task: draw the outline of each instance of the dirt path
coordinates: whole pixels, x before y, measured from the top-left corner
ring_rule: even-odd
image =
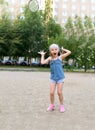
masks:
[[[0,74],[0,130],[95,130],[95,74],[73,73],[65,73],[66,78],[63,90],[64,98],[64,104],[66,108],[66,112],[64,113],[60,113],[59,110],[59,102],[58,97],[56,92],[55,95],[55,100],[56,110],[52,112],[46,112],[46,108],[47,108],[50,102],[49,101],[49,72],[19,72],[1,71]]]

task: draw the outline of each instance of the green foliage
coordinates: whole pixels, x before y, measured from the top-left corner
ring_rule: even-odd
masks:
[[[0,4],[3,4],[4,2],[4,0],[0,0]]]
[[[49,38],[54,37],[55,39],[57,35],[58,36],[62,34],[62,29],[60,25],[56,23],[55,22],[53,19],[50,19],[46,26],[46,34],[48,37]]]
[[[84,19],[84,20],[77,16],[73,19],[70,17],[67,22],[65,26],[64,33],[66,39],[68,43],[66,48],[70,48],[70,49],[72,52],[71,56],[74,60],[76,65],[77,62],[79,67],[85,66],[84,67],[85,71],[93,65],[94,67],[95,63],[95,62],[92,63],[91,55],[94,59],[94,57],[92,53],[91,48],[94,48],[95,44],[95,36],[94,38],[95,32],[95,24],[93,28],[92,20],[88,17],[86,16]]]
[[[74,65],[78,64],[79,69],[83,66],[84,66],[85,71],[93,66],[95,66],[95,21],[92,21],[90,17],[85,16],[84,20],[77,16],[75,18],[69,17],[67,22],[62,31],[62,27],[54,21],[50,14],[49,20],[45,15],[46,15],[50,13],[51,14],[49,5],[50,0],[47,3],[46,9],[44,13],[40,11],[36,12],[32,12],[28,9],[27,5],[24,9],[23,18],[19,15],[14,21],[10,20],[10,16],[6,13],[3,14],[1,19],[0,20],[0,57],[9,56],[17,57],[21,56],[28,57],[37,57],[39,56],[37,52],[41,50],[44,50],[48,52],[49,45],[53,43],[57,43],[61,49],[62,45],[63,47],[68,49],[72,52],[70,56],[65,60],[67,60],[70,58],[72,58],[74,62]],[[50,54],[48,53],[45,55],[47,56]]]
[[[9,17],[4,16],[6,17],[2,17],[2,19],[0,21],[0,48],[1,52],[0,50],[0,55],[3,56],[9,55],[10,57],[11,53],[11,47],[12,41],[11,43],[12,37],[12,27],[10,19],[7,18]]]
[[[44,21],[45,23],[49,22],[49,21],[52,17],[52,10],[51,6],[52,0],[45,0],[45,6],[44,17]]]
[[[44,32],[44,28],[42,20],[43,20],[39,12],[35,12],[35,13],[30,12],[30,11],[27,7],[25,8],[24,19],[20,19],[19,16],[16,22],[15,20],[16,30],[16,32],[20,32],[17,35],[17,36],[19,40],[19,45],[17,42],[16,45],[18,48],[18,49],[20,53],[22,49],[22,54],[23,56],[27,56],[28,55],[32,57],[36,57],[37,55],[37,51],[38,51],[43,48],[45,47],[45,45],[43,37]]]

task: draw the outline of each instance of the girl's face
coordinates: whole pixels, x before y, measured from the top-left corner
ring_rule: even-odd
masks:
[[[50,49],[50,53],[52,57],[57,57],[58,55],[58,48],[54,47]]]

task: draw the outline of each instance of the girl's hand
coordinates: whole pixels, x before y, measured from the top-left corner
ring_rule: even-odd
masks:
[[[63,47],[62,45],[61,49],[64,54],[65,51]]]
[[[60,55],[60,59],[62,59],[62,60],[71,54],[71,51],[68,50],[62,47],[61,46],[62,54]]]
[[[65,51],[64,50],[63,46],[62,45],[61,50]]]
[[[45,53],[43,49],[42,51],[38,52],[38,54],[45,55],[46,53],[46,51]]]

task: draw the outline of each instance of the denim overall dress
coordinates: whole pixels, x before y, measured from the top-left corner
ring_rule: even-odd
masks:
[[[64,73],[64,71],[62,66],[62,62],[58,57],[56,60],[52,60],[51,58],[50,64],[50,68],[51,74],[50,79],[57,81],[65,78]]]

